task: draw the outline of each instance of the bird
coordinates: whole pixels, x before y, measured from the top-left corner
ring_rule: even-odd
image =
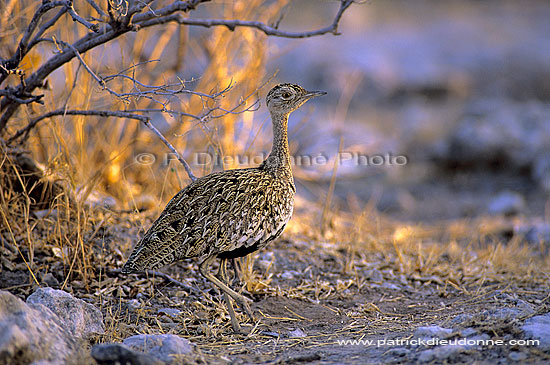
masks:
[[[208,174],[193,181],[174,196],[135,247],[121,270],[122,273],[134,273],[167,265],[186,258],[200,257],[199,272],[222,291],[234,332],[242,332],[230,298],[236,301],[254,324],[254,317],[249,305],[252,300],[234,291],[227,282],[226,261],[242,257],[261,249],[281,235],[292,215],[296,190],[292,171],[288,140],[288,116],[310,99],[327,94],[323,91],[308,91],[296,84],[284,83],[273,87],[266,96],[266,104],[272,120],[273,140],[271,152],[259,166],[250,168],[232,169]],[[213,275],[210,269],[216,259],[220,259],[217,276]]]

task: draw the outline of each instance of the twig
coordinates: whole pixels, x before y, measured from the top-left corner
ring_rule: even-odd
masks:
[[[75,21],[83,25],[94,32],[98,32],[99,30],[99,25],[87,21],[77,14],[74,8],[73,3],[72,1],[67,1],[66,7],[69,14],[72,18],[74,22]]]
[[[202,294],[202,292],[198,289],[184,283],[176,279],[175,279],[168,275],[159,271],[149,270],[138,272],[134,274],[146,274],[152,276],[157,276],[162,278],[176,285],[193,292],[197,294]],[[112,274],[121,274],[121,269],[106,269],[107,273]]]
[[[63,7],[65,8],[60,9],[56,15],[42,25],[39,30],[38,30],[34,36],[32,41],[28,44],[27,51],[31,50],[35,45],[42,41],[42,39],[41,38],[45,31],[54,25],[67,11],[67,7]]]
[[[94,0],[86,0],[96,11],[98,14],[104,17],[106,17],[108,16]]]
[[[196,8],[200,4],[204,2],[208,2],[211,0],[188,0],[186,1],[176,1],[162,8],[151,11],[141,14],[136,14],[133,18],[133,22],[134,24],[157,17],[160,17],[177,12],[188,12],[188,11]]]
[[[246,27],[258,29],[267,35],[291,38],[305,38],[329,33],[338,34],[338,25],[344,12],[354,1],[350,0],[340,0],[340,7],[335,16],[331,25],[310,32],[286,32],[258,21],[229,20],[219,19],[198,19],[186,18],[181,14],[188,12],[207,0],[197,0],[175,1],[163,8],[152,10],[147,6],[149,11],[139,14],[150,1],[133,2],[129,10],[121,14],[122,19],[118,19],[111,14],[111,22],[100,32],[96,33],[90,32],[70,46],[64,43],[70,50],[61,53],[51,58],[40,66],[34,73],[20,83],[17,87],[16,95],[30,95],[34,89],[43,85],[45,79],[54,71],[76,57],[83,63],[82,54],[100,45],[107,43],[130,31],[136,31],[148,27],[169,22],[175,22],[185,25],[209,27],[218,26],[224,26],[233,31],[237,27]],[[39,29],[38,34],[29,42],[38,25],[41,18],[49,10],[60,6],[66,9],[73,1],[44,1],[34,15],[23,35],[15,53],[10,60],[3,60],[1,66],[7,70],[16,69],[23,58],[28,52],[30,46],[34,46],[40,42],[52,40],[42,38],[42,34],[58,20],[63,13],[59,12]],[[3,113],[0,117],[0,133],[4,131],[7,123],[17,110],[20,104],[15,100],[5,97],[0,101],[0,109]],[[146,94],[149,90],[124,95],[107,88],[104,81],[92,72],[90,68],[86,67],[87,71],[94,75],[96,80],[112,94],[124,100],[130,97],[145,97],[166,107],[167,102],[161,102]],[[4,72],[0,67],[0,84],[5,80],[9,73]],[[89,27],[91,23],[85,21],[81,23]],[[76,12],[71,14],[76,21],[81,20],[74,17]],[[158,95],[164,95],[162,91],[157,91]],[[87,0],[95,8],[93,1]],[[173,94],[174,90],[166,92]]]
[[[77,84],[78,78],[82,64],[79,63],[74,75],[74,78],[72,86],[65,100],[65,102],[63,105],[63,109],[66,110],[68,109],[68,103],[75,89]]]
[[[25,135],[41,121],[41,120],[55,116],[66,115],[100,116],[105,117],[112,117],[133,119],[141,121],[143,123],[158,136],[177,158],[184,167],[190,179],[195,182],[196,178],[187,162],[185,160],[162,134],[159,130],[150,123],[149,117],[137,114],[121,111],[93,110],[69,110],[59,109],[45,114],[34,119],[25,127],[17,131],[12,137],[8,139],[6,143],[9,144],[21,136]]]
[[[29,104],[33,102],[37,102],[43,105],[45,103],[41,100],[44,96],[43,94],[39,95],[25,95],[21,97],[16,95],[17,91],[11,88],[5,88],[7,89],[0,90],[0,96],[4,96],[13,101],[19,104]]]
[[[153,98],[149,95],[162,96],[174,96],[181,93],[195,95],[206,98],[215,99],[229,90],[232,86],[231,84],[221,91],[213,94],[208,94],[196,91],[185,89],[185,83],[181,78],[177,84],[170,84],[157,86],[155,85],[147,85],[138,81],[132,76],[125,75],[121,73],[108,76],[104,78],[97,75],[85,61],[78,50],[72,45],[68,43],[51,39],[45,39],[42,41],[47,41],[56,44],[60,44],[72,50],[82,65],[86,70],[100,85],[106,91],[127,103],[129,102],[131,97],[141,98],[145,98],[162,105],[165,109],[167,102],[162,102]],[[132,81],[137,92],[119,93],[108,87],[106,83],[118,77]],[[135,86],[138,85],[151,90],[140,90]],[[179,86],[179,88],[175,90],[169,89],[175,86]]]
[[[331,33],[339,36],[338,29],[339,22],[344,12],[354,1],[352,0],[342,0],[338,11],[331,25],[313,31],[301,32],[289,32],[280,30],[277,28],[258,21],[229,20],[223,19],[200,19],[186,18],[179,14],[172,14],[149,19],[139,22],[137,15],[134,20],[135,24],[139,24],[140,27],[145,27],[172,22],[176,22],[183,25],[200,26],[205,27],[224,26],[233,31],[238,27],[248,27],[260,30],[269,36],[273,36],[289,38],[306,38]]]
[[[166,113],[172,115],[177,115],[185,117],[188,117],[201,121],[205,120],[203,116],[196,115],[189,113],[174,110],[165,108],[163,109],[157,109],[152,108],[148,109],[131,109],[125,110],[126,112],[133,113]]]
[[[54,41],[52,40],[53,43],[58,43],[72,50],[82,65],[86,70],[103,88],[116,95],[116,96],[120,96],[118,94],[112,90],[106,87],[105,82],[105,81],[94,73],[84,60],[81,55],[76,48],[72,45],[68,43],[61,41]]]
[[[40,20],[43,15],[50,10],[56,7],[63,6],[65,5],[65,1],[50,1],[48,2],[44,2],[38,9],[33,16],[22,37],[17,49],[12,58],[4,62],[2,66],[9,70],[17,67],[21,61],[28,51],[28,43]],[[0,76],[0,84],[4,81],[7,76],[7,74],[1,71]]]
[[[104,83],[108,82],[118,77],[132,81],[133,83],[146,88],[153,89],[145,91],[146,92],[141,91],[137,93],[123,93],[119,95],[126,96],[142,96],[143,93],[149,93],[157,95],[174,95],[180,93],[191,94],[211,99],[215,99],[223,93],[208,94],[186,89],[184,87],[184,82],[180,80],[180,82],[176,84],[158,85],[148,85],[141,82],[135,79],[134,77],[122,74],[117,74],[115,75],[110,75],[105,77],[101,80]],[[175,86],[181,86],[176,90],[172,90],[169,88]]]
[[[38,124],[42,120],[56,116],[65,115],[75,115],[92,116],[113,117],[135,119],[143,122],[149,118],[138,114],[134,114],[126,112],[117,111],[97,110],[71,110],[59,109],[47,113],[33,119],[28,125],[21,129],[16,132],[12,137],[8,139],[6,143],[10,144],[21,136],[27,133]]]
[[[177,151],[166,139],[159,130],[151,124],[148,118],[147,119],[144,123],[150,129],[151,129],[176,156],[178,160],[183,165],[185,170],[191,181],[194,181],[198,178],[196,178],[187,162],[183,158]]]

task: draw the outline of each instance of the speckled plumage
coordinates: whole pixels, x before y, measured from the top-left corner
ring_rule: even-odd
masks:
[[[264,246],[279,235],[291,216],[295,189],[292,179],[279,179],[275,173],[264,168],[250,168],[224,171],[211,174],[196,180],[174,196],[135,249],[125,267],[134,271],[157,268],[181,259],[207,255],[222,255],[228,258],[240,257]]]
[[[297,85],[289,84],[281,84],[272,88],[265,99],[272,118],[274,137],[272,151],[266,160],[257,168],[237,169],[213,173],[198,179],[183,189],[172,198],[163,211],[135,248],[121,271],[127,273],[158,268],[182,259],[201,256],[205,258],[201,265],[201,273],[224,291],[230,312],[233,326],[236,330],[240,329],[236,320],[227,295],[232,297],[243,305],[248,314],[252,317],[245,298],[230,289],[225,282],[225,260],[243,256],[262,248],[281,234],[292,215],[295,190],[288,147],[287,126],[289,114],[311,98],[325,93],[322,92],[309,92]],[[208,268],[215,258],[223,259],[220,268],[221,281],[210,274]]]

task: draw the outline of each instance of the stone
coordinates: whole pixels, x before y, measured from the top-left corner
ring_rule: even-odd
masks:
[[[47,307],[39,303],[31,303],[27,304],[12,294],[6,291],[0,291],[0,364],[36,363],[63,364],[69,362],[73,363],[86,362],[82,357],[79,344],[76,338],[64,328],[58,316]]]
[[[44,274],[42,278],[42,283],[50,287],[59,287],[60,284],[53,274],[48,272],[49,273]]]
[[[520,362],[527,359],[527,354],[521,352],[513,351],[508,354],[508,358],[513,361]]]
[[[533,339],[540,341],[539,346],[543,351],[550,351],[550,312],[545,314],[532,317],[526,320],[521,328],[525,334],[526,338]]]
[[[419,337],[442,338],[446,338],[452,334],[454,332],[453,329],[444,328],[439,326],[429,326],[419,327],[415,330],[414,335],[414,336]]]
[[[456,345],[447,345],[443,346],[440,346],[433,349],[433,353],[436,359],[441,360],[445,360],[455,356],[466,351],[468,349],[464,346]]]
[[[477,330],[476,330],[472,328],[466,328],[460,331],[460,336],[466,338],[477,335],[478,334]]]
[[[489,214],[494,215],[512,215],[520,213],[525,207],[525,201],[522,195],[514,192],[505,191],[499,194],[494,198],[493,198],[489,204],[488,209]]]
[[[472,321],[473,317],[472,315],[463,313],[464,314],[460,314],[453,318],[449,323],[454,326],[459,325],[463,325]]]
[[[526,310],[526,308],[510,308],[507,307],[503,308],[498,308],[493,310],[483,311],[479,314],[486,320],[511,320],[521,316],[531,314],[531,312]]]
[[[182,358],[183,356],[192,354],[194,350],[194,344],[184,338],[170,334],[148,335],[141,334],[130,337],[124,340],[123,344],[134,350],[140,351],[148,354],[156,359],[168,364],[173,363],[181,363]]]
[[[126,302],[126,306],[127,306],[129,310],[134,311],[142,307],[142,303],[137,299],[131,299]]]
[[[382,273],[379,270],[375,269],[370,269],[372,270],[368,270],[365,274],[365,277],[369,279],[369,281],[376,283],[382,283],[384,282],[384,278]]]
[[[165,315],[171,317],[176,317],[180,315],[181,314],[181,310],[174,308],[162,308],[157,311],[158,316],[159,315]]]
[[[419,356],[417,360],[422,363],[429,362],[433,361],[435,358],[435,351],[431,349],[427,349],[429,350],[422,351]]]
[[[380,286],[385,289],[396,290],[401,290],[401,287],[397,285],[392,283],[385,282]]]
[[[288,338],[300,338],[307,337],[307,335],[302,329],[298,328],[297,328],[294,330],[289,332],[288,336],[290,337]]]
[[[456,361],[456,356],[475,348],[481,348],[481,346],[477,344],[490,339],[490,338],[486,333],[481,335],[469,338],[467,343],[462,339],[450,340],[450,343],[432,348],[421,352],[418,358],[418,362],[430,362],[436,360],[441,361],[445,363],[449,359]],[[440,332],[442,331],[435,330],[435,332]],[[430,326],[434,328],[438,326]],[[454,344],[453,341],[457,341]]]
[[[282,278],[287,280],[291,280],[296,278],[302,276],[300,272],[293,270],[286,270],[288,271],[284,271],[281,275]]]
[[[114,209],[117,207],[117,202],[115,198],[109,195],[100,193],[94,190],[86,199],[85,203],[90,206],[95,208]]]
[[[102,313],[92,305],[80,299],[74,297],[70,294],[64,291],[50,288],[39,288],[27,298],[27,304],[39,304],[43,305],[55,313],[60,320],[59,324],[63,327],[73,336],[83,338],[88,338],[94,335],[103,334],[105,330]]]
[[[532,169],[532,178],[540,184],[546,192],[550,192],[550,156],[546,153],[537,158]]]
[[[411,354],[411,351],[404,347],[395,347],[397,348],[392,348],[387,351],[387,354],[391,356],[399,357],[403,357],[407,356]]]
[[[105,344],[99,344],[92,347],[91,355],[96,362],[101,365],[121,364],[122,365],[126,364],[131,365],[150,365],[162,364],[164,363],[150,355],[137,351],[133,350],[127,346],[117,343],[109,343]]]

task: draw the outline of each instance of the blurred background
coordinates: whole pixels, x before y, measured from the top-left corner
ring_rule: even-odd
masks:
[[[279,70],[277,78],[283,80],[297,80],[308,87],[324,89],[329,92],[312,111],[306,124],[293,136],[296,148],[312,154],[319,152],[333,156],[343,138],[342,150],[370,155],[390,153],[408,156],[407,166],[359,166],[349,161],[339,167],[334,191],[344,205],[373,200],[379,210],[397,218],[416,221],[431,221],[493,214],[549,215],[550,167],[550,43],[549,3],[542,1],[370,1],[354,6],[345,16],[340,29],[342,36],[293,41],[282,39],[269,39],[268,73]],[[290,3],[284,25],[296,29],[319,21],[319,1],[296,1]],[[321,174],[329,182],[332,171],[332,166]],[[330,19],[330,7],[326,7],[326,22]]]
[[[349,211],[362,211],[367,206],[396,219],[417,222],[495,215],[549,216],[550,162],[550,5],[544,1],[390,1],[355,3],[344,15],[339,28],[340,34],[301,39],[269,37],[254,29],[238,28],[233,32],[223,27],[205,28],[166,24],[126,35],[84,54],[84,59],[96,73],[105,77],[135,65],[135,78],[149,85],[176,82],[180,77],[191,91],[216,92],[231,84],[231,90],[217,103],[186,94],[164,100],[170,109],[199,115],[207,108],[218,107],[230,110],[248,96],[240,111],[259,98],[259,107],[245,113],[232,113],[199,120],[175,114],[152,113],[153,122],[193,166],[194,173],[200,176],[213,170],[258,165],[260,157],[241,161],[238,156],[263,157],[271,148],[271,128],[264,102],[265,93],[277,82],[291,82],[329,92],[293,114],[289,128],[299,199]],[[30,136],[28,148],[54,178],[67,182],[82,200],[124,209],[158,209],[189,180],[175,158],[166,157],[167,149],[152,132],[135,121],[109,118],[68,116],[44,121]],[[281,30],[304,31],[330,25],[339,6],[337,0],[263,1],[207,2],[189,14],[193,18],[224,18],[279,22]],[[9,124],[12,132],[28,123],[28,118],[65,105],[78,109],[102,109],[121,110],[159,108],[159,103],[142,97],[125,103],[106,93],[75,59],[49,77],[44,106],[31,104]],[[36,5],[10,1],[3,4],[9,8],[2,20],[3,33],[2,56],[7,58]],[[49,43],[37,46],[22,62],[27,74],[37,69],[56,49]],[[89,31],[66,17],[66,27],[52,32],[60,39],[73,42]],[[114,78],[108,85],[118,91],[131,91],[133,86],[126,79]],[[82,16],[95,15],[89,5],[75,4]],[[401,156],[399,165],[384,157],[381,166],[372,156]]]

